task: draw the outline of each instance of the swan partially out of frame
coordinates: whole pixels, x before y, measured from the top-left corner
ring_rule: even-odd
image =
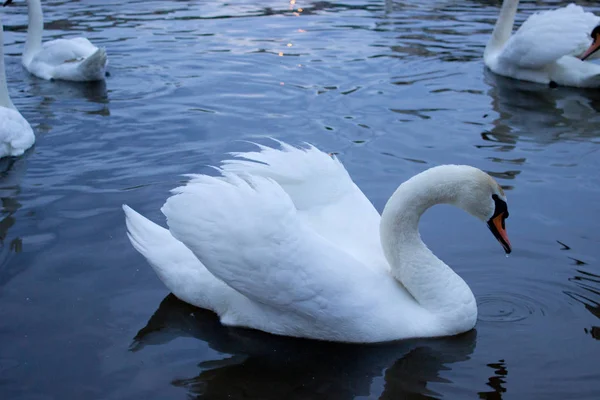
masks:
[[[42,42],[44,26],[42,8],[40,0],[27,0],[28,6],[28,24],[27,37],[22,58],[22,63],[29,72],[37,77],[49,80],[86,81],[104,80],[106,75],[106,68],[108,63],[106,49],[94,46],[87,38],[81,37],[54,40]],[[14,0],[6,0],[4,6],[11,4]]]
[[[20,113],[14,105],[9,95],[5,70],[4,59],[4,49],[3,26],[0,18],[0,118],[0,157],[13,156],[20,156],[35,143],[35,135],[29,123]]]
[[[484,53],[484,62],[494,73],[512,78],[555,86],[588,87],[600,87],[600,65],[585,61],[600,56],[597,51],[600,47],[600,17],[586,11],[581,7],[573,4],[557,9],[535,13],[528,18],[513,35],[512,33],[519,0],[504,0],[498,19]]]

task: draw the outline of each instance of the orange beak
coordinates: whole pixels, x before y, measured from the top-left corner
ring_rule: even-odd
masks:
[[[579,57],[582,61],[584,60],[600,49],[600,39],[599,41],[597,37],[593,42],[591,46],[581,55]]]
[[[502,213],[488,220],[488,226],[496,238],[500,243],[503,247],[507,255],[512,251],[510,242],[506,233],[504,221],[507,216],[503,213]]]

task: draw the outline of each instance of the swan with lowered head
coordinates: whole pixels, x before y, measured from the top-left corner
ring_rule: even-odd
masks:
[[[600,44],[600,28],[596,29],[600,22],[599,17],[574,4],[553,10],[540,12],[531,15],[512,36],[512,31],[519,0],[504,0],[499,16],[490,39],[484,51],[484,62],[494,73],[521,80],[545,84],[578,87],[600,87],[600,65],[582,61],[589,58],[595,58],[600,55],[597,51]]]
[[[4,50],[3,27],[1,19],[0,22],[0,117],[0,157],[13,156],[17,156],[21,155],[35,143],[35,135],[30,125],[13,104],[9,96],[5,71],[4,58]]]
[[[105,49],[94,46],[87,38],[81,37],[53,40],[42,43],[42,38],[44,26],[41,0],[27,0],[28,6],[28,27],[26,43],[22,58],[22,64],[30,73],[40,78],[73,81],[95,81],[105,79],[106,69],[108,61]],[[4,6],[11,4],[13,0],[6,0]]]
[[[471,289],[456,273],[433,254],[421,240],[418,229],[419,219],[428,208],[441,203],[452,204],[486,222],[507,253],[512,250],[504,228],[508,213],[505,193],[489,174],[470,166],[446,165],[431,168],[402,183],[387,203],[381,216],[357,186],[339,161],[313,147],[301,149],[282,143],[281,151],[260,145],[261,152],[233,153],[242,159],[226,160],[220,168],[221,176],[191,175],[187,185],[175,189],[161,210],[167,218],[168,231],[124,205],[128,235],[132,244],[146,259],[166,286],[180,299],[196,306],[215,311],[225,325],[253,328],[280,335],[344,342],[379,342],[410,338],[453,335],[473,329],[477,318],[477,305]]]

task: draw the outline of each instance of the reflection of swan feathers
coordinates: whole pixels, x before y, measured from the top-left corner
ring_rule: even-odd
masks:
[[[18,198],[21,188],[21,181],[27,170],[27,163],[28,153],[22,157],[16,158],[4,158],[0,159],[0,200],[1,204],[0,217],[0,288],[14,277],[25,270],[26,266],[18,262],[9,262],[13,254],[21,252],[22,248],[22,239],[18,237],[9,238],[9,230],[13,227],[16,222],[15,214],[22,206]]]
[[[89,82],[83,85],[77,82],[61,81],[47,81],[34,78],[30,80],[30,93],[34,96],[41,98],[38,110],[42,115],[48,119],[55,119],[57,110],[56,103],[67,101],[74,100],[73,107],[84,113],[93,115],[110,116],[109,100],[106,82],[102,81]],[[86,102],[80,101],[84,97]]]
[[[476,346],[476,330],[451,338],[407,341],[377,345],[354,345],[313,341],[268,335],[259,331],[224,327],[214,313],[196,308],[181,301],[172,295],[168,295],[148,322],[137,334],[131,349],[138,352],[146,346],[166,343],[181,336],[192,336],[206,341],[213,350],[233,355],[220,360],[206,361],[199,364],[201,371],[196,377],[173,380],[173,385],[187,388],[196,398],[217,399],[223,398],[288,399],[319,398],[326,399],[352,399],[358,396],[369,396],[372,391],[382,390],[381,399],[403,398],[410,394],[437,396],[427,386],[428,382],[444,382],[439,376],[440,371],[448,369],[450,364],[467,360]],[[383,388],[372,388],[373,379],[377,377],[384,377]]]
[[[578,290],[565,291],[565,294],[574,300],[580,303],[594,316],[600,320],[600,276],[584,269],[585,262],[570,257],[579,267],[576,275],[568,280],[576,284]],[[585,329],[586,333],[590,334],[595,340],[600,340],[600,324]]]
[[[187,185],[174,190],[162,209],[168,220],[169,230],[164,229],[124,205],[129,237],[134,247],[143,254],[167,287],[179,298],[197,306],[215,311],[225,325],[247,327],[281,335],[345,342],[379,342],[417,337],[431,337],[453,335],[473,329],[477,316],[477,306],[471,289],[456,273],[434,255],[421,240],[418,230],[419,217],[433,205],[442,203],[456,205],[486,223],[508,253],[511,247],[504,228],[508,212],[504,192],[489,175],[474,167],[451,165],[434,167],[415,176],[402,184],[388,201],[381,217],[338,160],[312,147],[300,149],[282,143],[282,150],[260,146],[261,151],[235,154],[240,158],[224,162],[220,176],[193,175]]]
[[[566,140],[581,139],[586,140],[598,138],[598,132],[595,128],[600,121],[600,92],[596,90],[587,90],[563,87],[552,89],[532,83],[518,81],[500,76],[486,71],[485,80],[490,86],[488,93],[492,101],[492,107],[500,116],[492,123],[496,126],[491,130],[500,142],[509,143],[516,143],[517,139],[528,140],[544,144]]]

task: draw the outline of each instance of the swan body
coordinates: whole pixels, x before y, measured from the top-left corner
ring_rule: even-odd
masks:
[[[28,0],[28,14],[29,18],[26,44],[22,57],[22,64],[32,74],[38,77],[49,80],[53,79],[73,81],[93,81],[105,79],[106,69],[108,61],[105,49],[96,47],[86,38],[82,37],[52,40],[42,43],[43,27],[43,16],[40,0]]]
[[[579,57],[592,45],[593,39],[590,34],[600,22],[599,17],[574,4],[553,10],[535,13],[528,18],[513,35],[512,31],[519,0],[504,0],[498,19],[484,53],[484,62],[494,73],[516,79],[546,84],[554,83],[558,85],[576,87],[600,87],[600,65],[582,61]],[[594,59],[600,54],[594,54]]]
[[[13,156],[17,156],[21,155],[35,143],[35,135],[30,125],[25,118],[21,115],[12,102],[9,95],[6,78],[4,62],[3,40],[3,26],[1,20],[0,23],[0,99],[0,157]]]
[[[504,229],[504,220],[508,215],[503,191],[490,176],[473,167],[450,165],[432,168],[404,182],[387,202],[382,217],[353,182],[340,161],[312,147],[300,149],[281,143],[281,150],[260,146],[260,152],[234,153],[236,159],[223,162],[219,176],[193,175],[185,186],[175,189],[161,210],[167,218],[168,230],[157,225],[124,204],[129,240],[146,259],[166,286],[181,300],[216,312],[224,325],[247,327],[281,335],[345,342],[379,342],[409,338],[453,335],[473,329],[477,318],[476,300],[467,284],[431,252],[421,240],[417,229],[420,215],[436,203],[454,204],[498,228],[494,233],[509,252],[510,248]]]

